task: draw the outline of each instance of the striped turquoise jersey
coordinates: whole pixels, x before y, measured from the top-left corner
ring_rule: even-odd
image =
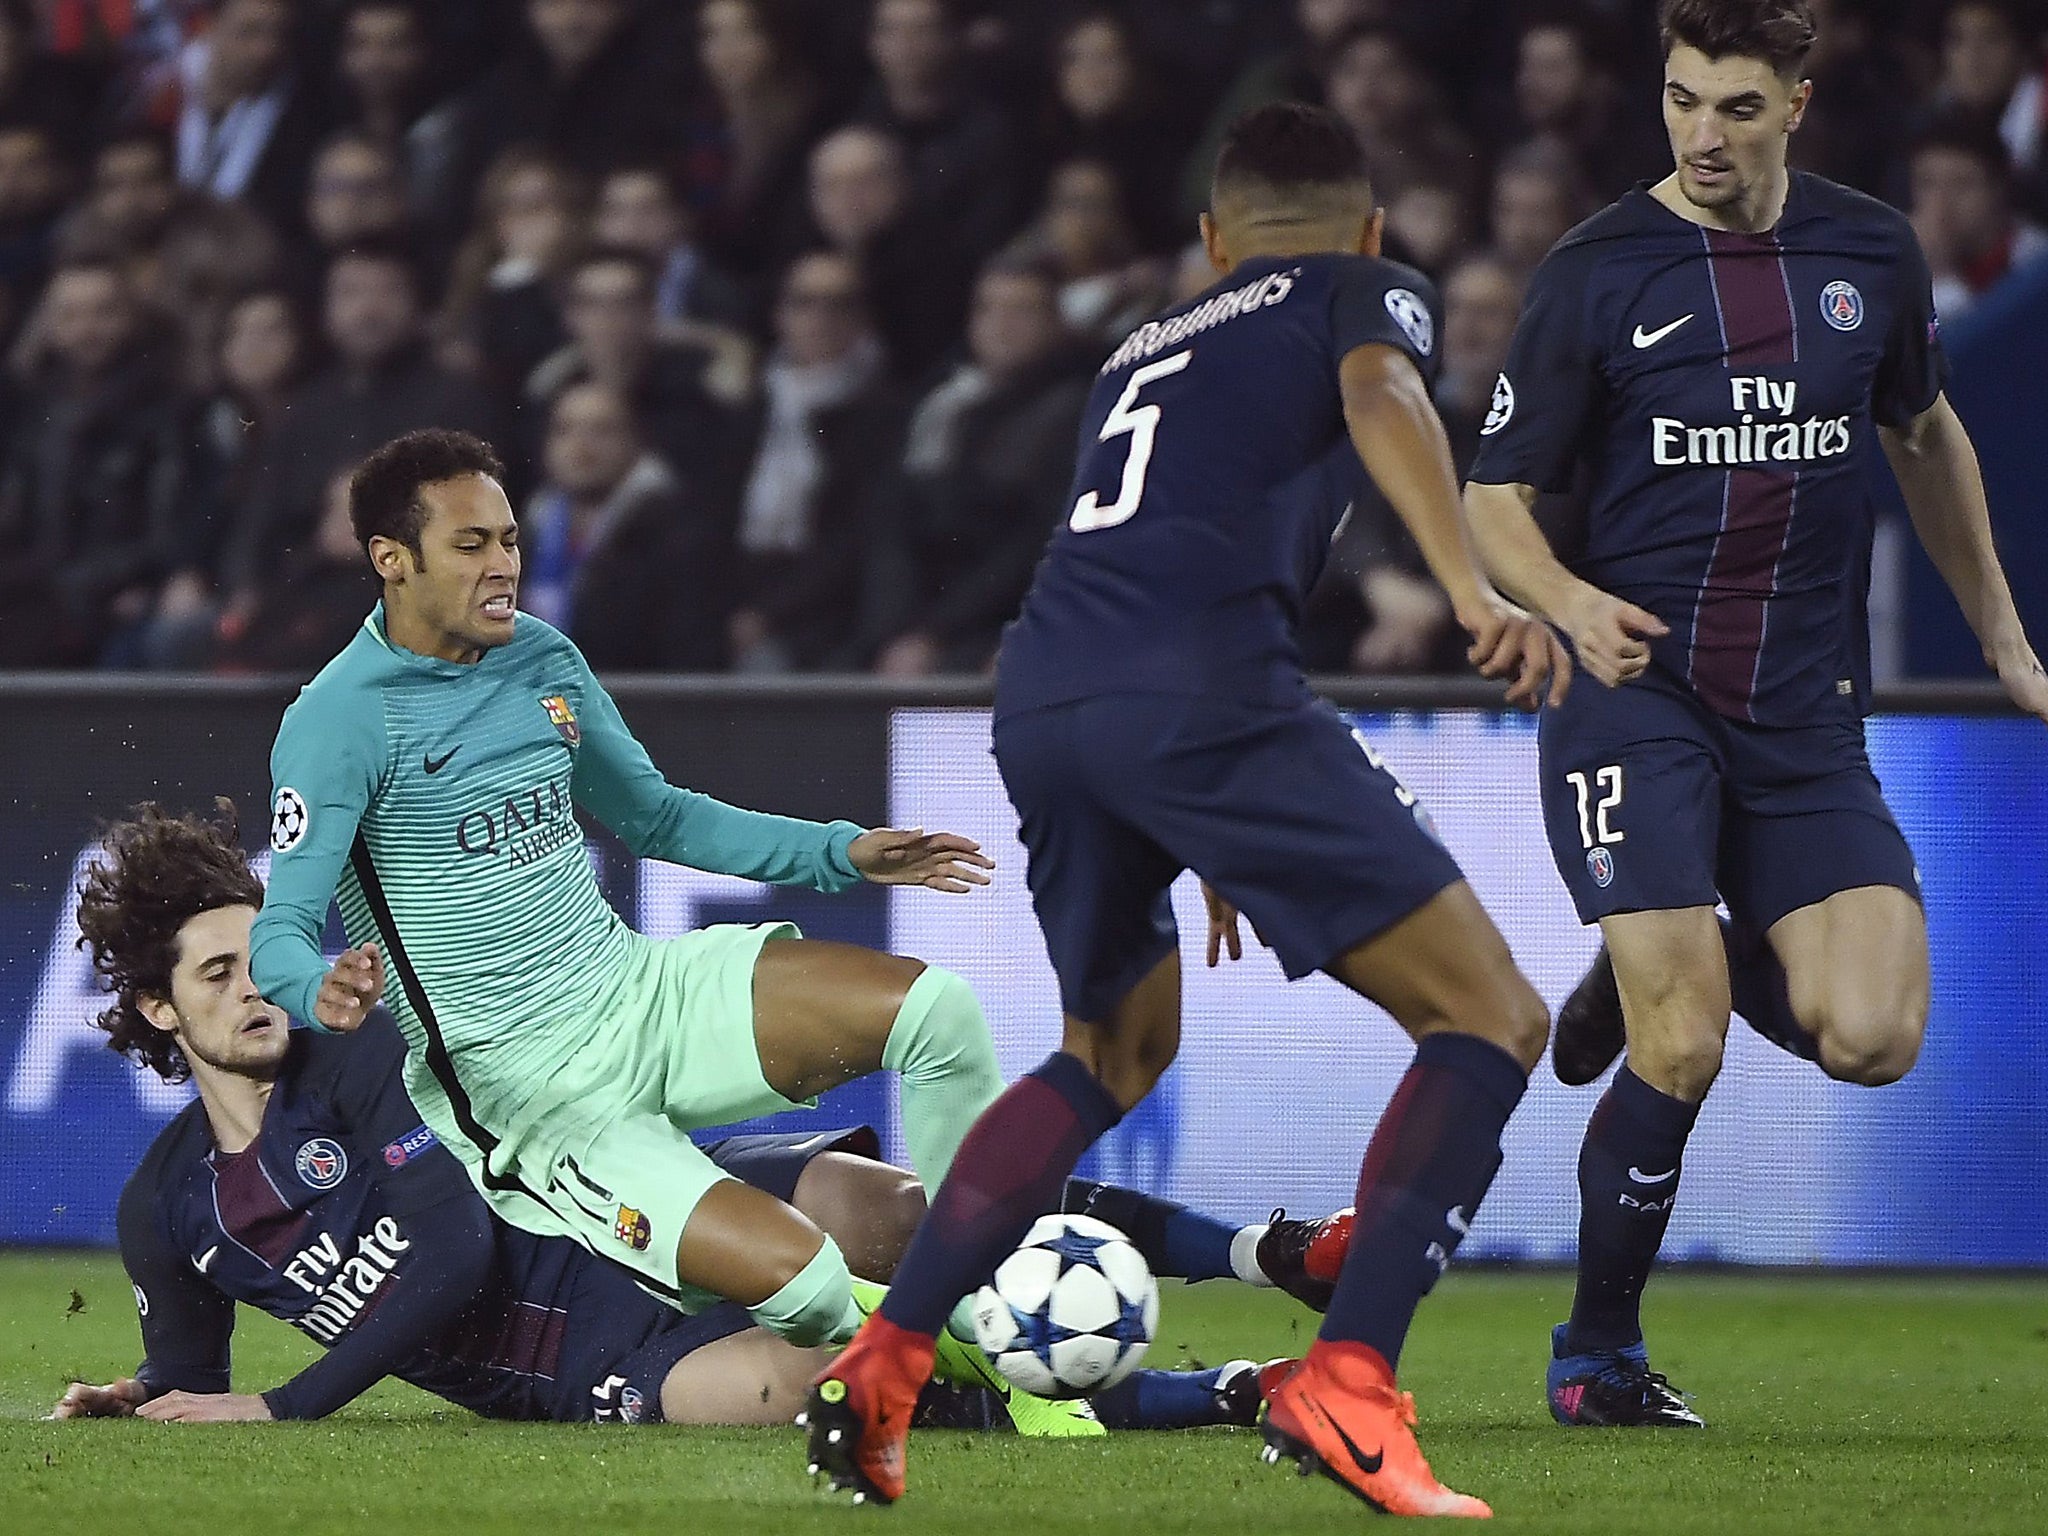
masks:
[[[573,643],[542,621],[520,614],[512,640],[467,666],[418,655],[389,641],[380,604],[349,644],[287,709],[274,744],[270,884],[253,936],[253,974],[264,995],[308,1023],[327,967],[319,944],[331,901],[338,900],[349,942],[381,944],[390,977],[386,998],[408,1038],[407,1084],[433,1129],[476,1170],[512,1126],[544,1109],[549,1078],[591,1041],[639,939],[602,897],[575,809],[585,810],[639,855],[767,881],[838,891],[859,882],[847,850],[860,829],[845,821],[825,825],[745,811],[666,783]]]

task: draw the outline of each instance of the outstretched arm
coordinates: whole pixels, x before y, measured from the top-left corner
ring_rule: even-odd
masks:
[[[1558,560],[1532,514],[1537,489],[1523,484],[1489,485],[1474,482],[1465,488],[1465,506],[1473,536],[1487,570],[1505,594],[1553,623],[1569,637],[1580,664],[1597,680],[1610,688],[1642,674],[1651,657],[1645,639],[1668,634],[1668,626],[1646,610],[1615,597],[1576,577]]]
[[[1482,570],[1460,503],[1449,445],[1423,379],[1410,357],[1391,345],[1372,343],[1354,348],[1343,357],[1340,375],[1345,413],[1351,439],[1362,462],[1415,541],[1429,569],[1450,598],[1456,620],[1473,639],[1467,656],[1484,677],[1511,678],[1508,701],[1532,709],[1548,697],[1551,704],[1562,702],[1569,684],[1570,660],[1547,625],[1507,603]]]
[[[1916,531],[1980,643],[1986,659],[2016,705],[2048,721],[2048,679],[2025,634],[1995,548],[1987,502],[1977,457],[1967,432],[1944,395],[1902,427],[1879,425],[1879,439],[1899,484]]]

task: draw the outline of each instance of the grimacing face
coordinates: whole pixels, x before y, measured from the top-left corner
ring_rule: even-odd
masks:
[[[138,1008],[153,1026],[171,1033],[193,1066],[266,1080],[273,1077],[289,1046],[289,1022],[283,1010],[263,1000],[250,974],[250,936],[256,908],[239,904],[212,909],[190,918],[179,931],[169,998],[139,997]]]
[[[1734,215],[1759,208],[1784,175],[1789,135],[1797,128],[1812,89],[1808,81],[1787,82],[1764,60],[1733,55],[1712,61],[1688,44],[1675,45],[1667,58],[1662,110],[1682,195],[1697,208]]]
[[[444,659],[466,661],[513,638],[521,562],[517,522],[501,484],[482,474],[465,474],[423,486],[419,497],[425,510],[418,556],[398,541],[380,537],[370,540],[370,559],[385,584],[386,611],[422,643],[413,648]]]

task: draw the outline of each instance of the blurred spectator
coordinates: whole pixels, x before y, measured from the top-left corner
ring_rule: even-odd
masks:
[[[1412,264],[1433,277],[1440,277],[1458,254],[1470,247],[1474,222],[1470,202],[1457,186],[1449,182],[1419,181],[1385,198],[1385,255]]]
[[[254,477],[279,426],[294,391],[310,368],[309,343],[294,297],[281,287],[253,289],[230,304],[223,321],[217,366],[218,388],[203,410],[201,424],[209,451],[219,465],[222,500],[229,506],[244,504],[254,492]]]
[[[310,258],[321,271],[334,253],[365,240],[405,237],[409,221],[409,206],[402,163],[390,146],[355,130],[346,130],[324,141],[311,162],[303,220],[311,239]]]
[[[857,266],[842,254],[822,252],[800,257],[787,271],[775,310],[775,346],[765,369],[763,399],[738,516],[736,604],[727,629],[734,666],[749,673],[809,670],[847,663],[857,615],[860,558],[868,540],[863,511],[866,493],[901,455],[902,404],[887,380],[885,351],[871,319]]]
[[[491,166],[478,195],[473,227],[456,254],[439,325],[444,361],[480,378],[495,400],[508,410],[518,400],[533,369],[566,339],[552,291],[578,253],[587,194],[580,178],[551,153],[532,146],[510,149]]]
[[[1527,25],[1518,37],[1510,98],[1499,111],[1492,139],[1498,151],[1515,146],[1550,145],[1569,158],[1594,196],[1603,200],[1619,195],[1637,177],[1662,168],[1660,138],[1625,110],[1615,79],[1596,58],[1588,30],[1575,20],[1554,16]],[[1636,100],[1654,101],[1654,94],[1643,91]]]
[[[1240,71],[1210,113],[1196,143],[1184,161],[1181,176],[1181,204],[1184,217],[1190,222],[1207,206],[1213,167],[1228,127],[1245,111],[1283,99],[1320,100],[1319,64],[1341,35],[1358,23],[1394,20],[1394,0],[1293,0],[1291,35],[1284,46],[1261,53]]]
[[[1049,166],[1084,158],[1109,166],[1117,176],[1140,245],[1149,253],[1173,249],[1188,232],[1179,216],[1173,181],[1185,138],[1183,126],[1169,109],[1125,12],[1113,6],[1096,4],[1075,14],[1054,37],[1051,59],[1052,88],[1036,146]]]
[[[1058,276],[1058,307],[1067,327],[1093,342],[1104,345],[1120,338],[1163,304],[1169,279],[1160,262],[1142,256],[1114,171],[1102,162],[1084,159],[1067,162],[1052,171],[1041,216],[1016,244],[1017,254],[1046,264]]]
[[[2039,26],[2017,0],[1957,0],[1948,7],[1942,34],[1941,71],[1936,93],[1935,111],[1954,109],[1976,115],[1993,124],[2006,146],[2023,204],[2038,214],[2048,214],[2048,75],[2044,75]]]
[[[0,121],[18,125],[32,125],[46,131],[59,157],[77,160],[84,151],[106,88],[105,71],[80,51],[68,56],[53,55],[44,45],[37,0],[0,0]]]
[[[891,361],[900,376],[914,379],[925,373],[958,343],[972,266],[947,229],[912,217],[910,172],[900,141],[881,129],[857,125],[836,130],[819,143],[811,156],[809,220],[822,242],[858,264]]]
[[[685,192],[692,210],[704,221],[707,242],[722,258],[739,266],[757,266],[766,258],[769,240],[794,219],[804,196],[805,155],[823,126],[821,93],[803,54],[801,21],[787,0],[704,0],[697,14],[697,60],[708,89],[686,129]]]
[[[320,131],[320,108],[294,70],[296,0],[221,0],[209,29],[186,47],[181,63],[185,89],[177,123],[177,173],[182,184],[249,205],[285,233],[297,230],[307,166]]]
[[[1018,151],[1010,126],[996,109],[977,94],[967,69],[960,0],[874,0],[867,48],[876,78],[858,117],[895,135],[904,147],[911,178],[911,203],[921,222],[948,231],[952,244],[975,266],[1014,232],[1021,220],[1023,190]]]
[[[1804,71],[1815,85],[1800,125],[1789,141],[1789,162],[1796,168],[1819,174],[1876,196],[1888,192],[1901,158],[1901,133],[1910,125],[1899,104],[1912,98],[1910,77],[1886,30],[1881,30],[1859,0],[1809,0],[1818,32]]]
[[[1321,91],[1328,106],[1350,126],[1364,150],[1376,193],[1384,205],[1412,187],[1430,185],[1463,192],[1476,184],[1477,166],[1473,142],[1450,121],[1440,89],[1403,33],[1392,24],[1368,21],[1349,26],[1332,41],[1321,62]]]
[[[260,605],[263,592],[279,580],[287,555],[311,541],[330,481],[377,444],[414,428],[440,425],[492,437],[494,424],[487,401],[474,384],[439,367],[429,356],[418,275],[406,248],[385,241],[360,245],[337,255],[326,274],[322,325],[333,359],[297,390],[268,444],[249,499],[237,512],[237,527],[224,564],[225,586],[232,595],[224,625],[231,641]]]
[[[354,533],[349,513],[347,471],[331,476],[322,498],[320,514],[310,542],[283,555],[249,615],[215,657],[215,669],[228,672],[278,672],[305,678],[327,663],[348,642],[381,595],[381,585]]]
[[[1017,613],[1047,539],[1067,509],[1073,443],[1091,382],[1089,356],[1077,356],[1073,337],[1060,318],[1057,277],[1040,265],[999,258],[984,270],[977,285],[968,328],[968,358],[923,398],[910,418],[899,474],[880,485],[867,564],[863,656],[884,676],[909,677],[940,671],[982,671],[992,660],[1002,626]]]
[[[745,293],[735,279],[713,263],[695,232],[695,219],[664,168],[651,165],[622,167],[607,174],[600,185],[591,227],[595,244],[635,250],[652,262],[656,274],[655,313],[664,326],[701,322],[725,326],[743,325],[748,309]]]
[[[68,216],[58,236],[58,249],[67,254],[114,254],[122,260],[134,292],[147,306],[170,319],[182,335],[186,376],[202,391],[212,388],[221,318],[235,295],[274,279],[280,266],[277,241],[262,218],[244,207],[177,184],[169,141],[145,130],[112,136],[98,151],[84,199]]]
[[[1452,444],[1454,461],[1461,475],[1476,453],[1479,429],[1489,410],[1496,381],[1505,368],[1509,348],[1521,309],[1524,285],[1513,263],[1484,251],[1457,261],[1442,280],[1445,314],[1441,369],[1434,394]]]
[[[539,145],[585,175],[658,154],[675,141],[680,117],[673,61],[641,45],[634,8],[625,0],[525,0],[521,10],[526,24],[492,72],[460,100],[456,182],[459,190],[474,186],[483,171],[514,145]]]
[[[451,211],[465,201],[453,184],[459,113],[451,102],[441,100],[430,35],[415,0],[352,0],[343,14],[337,60],[338,120],[400,155],[415,221],[446,235]]]
[[[1525,279],[1558,239],[1593,211],[1593,199],[1570,155],[1553,143],[1539,140],[1520,146],[1503,157],[1495,172],[1489,209],[1493,249]]]
[[[2048,254],[2048,231],[2019,217],[2014,208],[2011,165],[2004,142],[1986,121],[1966,115],[1937,120],[1915,145],[1910,164],[1910,217],[1934,276],[1933,296],[1937,313],[1944,322],[1954,320],[2016,270]]]
[[[33,123],[0,124],[0,337],[9,334],[40,286],[48,266],[55,226],[63,209],[67,177],[49,130]]]
[[[566,387],[584,381],[598,382],[626,398],[646,443],[680,474],[694,496],[729,501],[739,469],[734,448],[734,411],[751,392],[752,348],[741,335],[699,325],[687,338],[661,332],[655,311],[656,271],[642,254],[622,247],[599,247],[584,255],[566,276],[563,310],[570,341],[536,368],[524,390],[537,427]]]
[[[167,583],[192,586],[208,555],[212,529],[206,470],[196,446],[189,402],[177,388],[170,350],[151,338],[123,268],[113,259],[68,258],[57,264],[42,299],[0,480],[0,665],[142,665],[152,660],[149,627]]]
[[[521,518],[521,606],[571,635],[592,665],[600,670],[715,669],[723,663],[726,567],[712,521],[692,502],[665,461],[645,448],[630,402],[605,383],[571,384],[556,397],[549,415],[543,461],[544,478]]]

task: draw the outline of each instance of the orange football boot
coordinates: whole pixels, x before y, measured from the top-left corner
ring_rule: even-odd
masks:
[[[843,1352],[816,1379],[796,1423],[807,1430],[808,1472],[814,1477],[823,1472],[834,1490],[852,1490],[854,1503],[891,1504],[905,1493],[905,1450],[913,1409],[932,1371],[935,1345],[931,1338],[902,1329],[876,1313],[869,1316]]]

